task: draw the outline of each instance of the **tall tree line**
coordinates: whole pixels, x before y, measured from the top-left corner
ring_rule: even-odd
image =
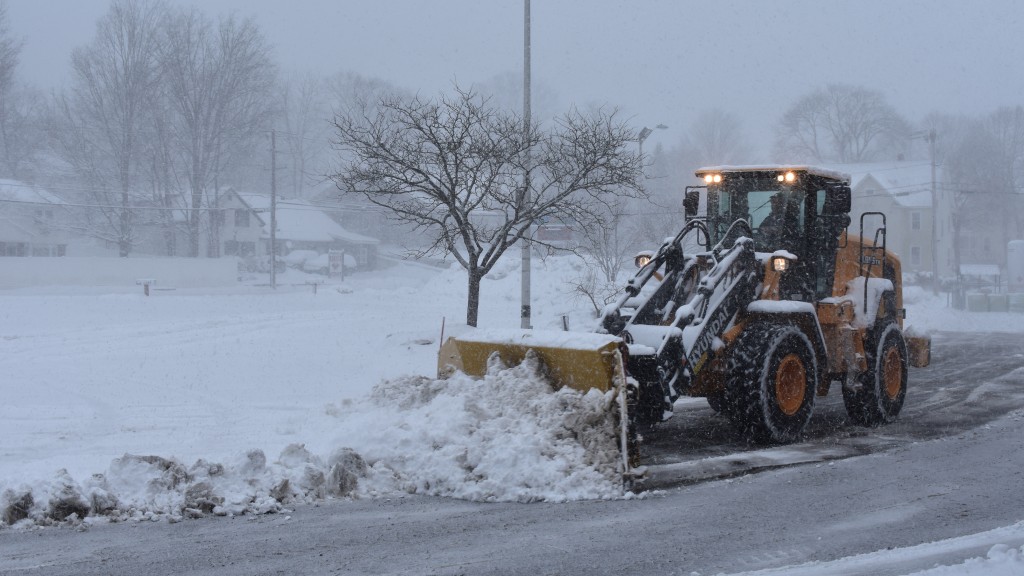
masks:
[[[199,256],[202,232],[210,234],[210,246],[217,246],[217,196],[221,177],[237,160],[248,157],[271,127],[276,70],[265,38],[252,21],[225,16],[213,21],[197,10],[172,9],[160,0],[115,0],[97,26],[95,39],[72,54],[72,83],[70,89],[55,96],[56,110],[51,131],[56,153],[69,167],[95,209],[89,210],[83,231],[118,244],[120,255],[127,256],[136,242],[139,217],[164,223],[167,250],[175,250],[176,221],[184,222],[187,255]]]
[[[262,192],[270,189],[270,132],[277,130],[277,190],[285,196],[310,197],[326,188],[328,172],[341,160],[330,149],[333,114],[360,109],[370,115],[379,95],[403,93],[387,82],[344,71],[326,78],[305,74],[280,75],[269,44],[254,20],[232,16],[211,17],[198,9],[176,7],[162,0],[113,0],[106,14],[97,22],[93,39],[70,54],[71,72],[68,88],[46,95],[17,82],[17,68],[23,40],[13,35],[4,0],[0,0],[0,176],[49,186],[78,208],[72,223],[74,231],[112,244],[126,257],[143,241],[143,230],[162,230],[162,252],[168,255],[217,256],[221,218],[219,209],[220,193],[225,187]]]
[[[219,191],[227,186],[263,192],[271,187],[269,131],[277,130],[277,190],[285,195],[308,198],[323,193],[328,175],[351,158],[329,146],[337,114],[373,119],[382,95],[406,96],[410,93],[381,80],[343,72],[326,78],[300,73],[280,77],[268,42],[252,20],[230,16],[211,17],[199,10],[178,8],[161,0],[113,0],[107,13],[97,24],[94,39],[71,54],[72,75],[68,89],[47,96],[18,81],[17,70],[23,40],[13,35],[4,0],[0,0],[0,177],[39,182],[84,206],[79,231],[115,244],[124,256],[139,244],[141,227],[162,229],[165,254],[201,255],[201,237],[210,237],[207,255],[217,255]],[[700,113],[689,126],[674,126],[676,145],[651,147],[644,159],[644,199],[615,203],[616,251],[624,254],[656,244],[680,225],[682,191],[699,165],[761,163],[767,158],[782,162],[835,163],[894,160],[903,156],[928,156],[914,133],[936,128],[939,173],[962,208],[955,211],[954,229],[982,222],[998,222],[1007,239],[1024,235],[1024,218],[1019,210],[999,210],[1008,202],[1020,202],[1024,161],[1021,107],[1009,107],[973,117],[935,113],[915,123],[898,114],[878,90],[843,84],[827,84],[808,92],[780,111],[769,155],[752,149],[736,112],[711,109]],[[516,109],[521,91],[516,75],[504,74],[479,86],[498,108]],[[549,92],[541,91],[540,103],[556,100]]]
[[[23,42],[12,35],[7,13],[7,4],[5,0],[0,0],[0,174],[13,178],[31,178],[34,174],[32,161],[43,146],[43,136],[39,119],[42,117],[42,99],[36,90],[18,82],[16,73]]]

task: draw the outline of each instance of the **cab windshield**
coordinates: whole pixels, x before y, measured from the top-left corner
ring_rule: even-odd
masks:
[[[714,244],[722,240],[733,222],[740,219],[746,220],[752,229],[757,251],[772,251],[792,248],[805,224],[806,217],[804,213],[805,191],[797,186],[780,184],[773,175],[771,178],[731,178],[716,190],[710,190],[712,202],[709,206],[710,230]]]

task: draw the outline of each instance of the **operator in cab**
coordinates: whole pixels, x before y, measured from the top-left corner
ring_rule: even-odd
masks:
[[[795,210],[788,210],[789,204],[786,192],[780,191],[770,196],[770,212],[759,225],[755,235],[758,245],[758,249],[764,251],[774,251],[780,249],[793,250],[795,247],[793,242],[797,226]]]

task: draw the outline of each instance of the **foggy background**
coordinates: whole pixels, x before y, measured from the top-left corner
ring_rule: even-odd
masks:
[[[558,0],[532,2],[532,60],[535,95],[553,97],[555,112],[572,105],[608,104],[618,106],[640,125],[665,124],[670,130],[653,133],[648,144],[676,145],[702,109],[719,108],[739,118],[755,160],[769,157],[772,129],[786,107],[805,93],[826,83],[841,82],[880,91],[899,112],[914,121],[933,111],[973,114],[1020,103],[1024,88],[1020,65],[1024,58],[1024,6],[1014,0],[964,2],[960,0],[750,1],[679,1]],[[253,17],[269,41],[283,73],[330,75],[346,69],[429,95],[450,89],[454,80],[465,86],[508,74],[521,77],[523,56],[523,1],[515,0],[376,1],[174,0],[171,5],[196,6],[211,16],[233,13]],[[12,34],[24,38],[20,77],[44,89],[68,86],[71,49],[89,43],[110,2],[103,0],[10,0],[9,17]]]
[[[0,206],[37,231],[6,239],[8,255],[66,255],[65,244],[82,256],[81,242],[50,237],[34,244],[29,236],[59,229],[100,241],[107,252],[169,256],[259,255],[268,238],[231,236],[249,223],[224,221],[227,211],[245,209],[266,216],[268,193],[308,202],[290,210],[323,210],[366,244],[431,243],[416,231],[393,227],[385,210],[335,188],[343,164],[337,120],[389,95],[432,101],[469,89],[504,111],[519,115],[523,108],[524,10],[523,0],[347,1],[210,0],[206,1],[0,0],[0,178],[14,182],[0,197]],[[578,237],[589,227],[576,221],[576,238],[591,255],[610,248],[614,263],[675,233],[682,219],[680,200],[697,167],[722,164],[811,163],[863,175],[868,169],[892,196],[891,213],[915,225],[902,250],[915,270],[937,277],[955,276],[965,262],[1006,268],[1009,242],[1024,237],[1024,75],[1019,72],[1024,56],[1024,4],[1013,0],[821,1],[806,0],[695,2],[676,1],[538,0],[531,5],[532,116],[543,131],[565,112],[612,113],[634,133],[625,150],[642,154],[641,200],[626,202],[606,218],[613,235],[599,240]],[[147,30],[134,37],[140,52],[132,82],[119,84],[117,31]],[[50,221],[50,213],[31,206],[39,200],[62,205],[65,222]],[[134,10],[151,20],[139,24],[116,19]],[[879,186],[850,184],[869,198]],[[927,197],[915,204],[907,197],[919,191]],[[224,196],[231,188],[243,206]]]

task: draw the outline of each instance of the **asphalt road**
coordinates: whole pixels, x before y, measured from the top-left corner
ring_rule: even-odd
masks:
[[[807,442],[763,456],[773,465],[738,467],[728,473],[667,483],[638,499],[560,504],[485,504],[426,497],[334,502],[298,508],[288,515],[205,519],[176,523],[102,525],[84,530],[61,528],[0,532],[0,575],[285,574],[660,574],[718,574],[828,560],[980,532],[1024,520],[1024,356],[1024,335],[940,335],[935,338],[932,367],[911,372],[909,396],[899,422],[870,431],[847,424],[838,390],[818,404]],[[692,402],[656,439],[650,458],[662,457],[668,467],[719,457],[741,462],[759,462],[751,448],[730,436],[723,418]],[[869,569],[874,576],[897,575],[986,553],[983,548]]]

